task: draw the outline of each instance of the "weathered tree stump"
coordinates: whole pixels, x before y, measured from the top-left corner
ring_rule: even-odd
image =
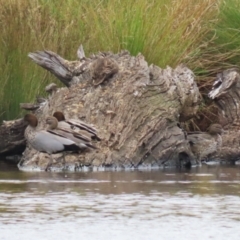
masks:
[[[218,114],[220,123],[227,131],[224,132],[223,137],[223,142],[221,152],[213,156],[220,161],[229,162],[234,162],[240,159],[240,97],[240,75],[238,69],[230,69],[222,72],[217,75],[217,78],[213,85],[211,92],[209,93],[209,97],[214,100],[219,110]]]
[[[38,52],[29,54],[30,58],[35,62],[52,73],[68,87],[58,89],[52,93],[46,103],[41,105],[35,112],[39,120],[39,128],[45,128],[45,118],[57,111],[63,111],[66,117],[80,119],[94,125],[98,130],[102,141],[97,144],[98,149],[82,154],[69,153],[66,157],[66,165],[73,170],[81,170],[86,166],[100,169],[113,168],[132,168],[147,167],[152,168],[168,166],[175,167],[179,166],[195,165],[196,161],[193,156],[183,130],[179,126],[179,121],[184,121],[190,118],[196,113],[200,96],[192,71],[182,65],[174,69],[169,67],[162,69],[153,65],[148,66],[141,53],[134,58],[126,50],[118,54],[108,53],[102,53],[86,58],[81,48],[77,53],[82,58],[78,61],[70,62],[65,60],[56,54],[49,51]],[[19,165],[21,170],[45,169],[48,159],[47,154],[39,153],[29,147],[24,152],[22,161]],[[56,161],[53,169],[62,169],[61,161]],[[61,153],[55,156],[61,158]]]

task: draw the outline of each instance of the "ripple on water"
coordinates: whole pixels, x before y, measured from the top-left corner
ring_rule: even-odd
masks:
[[[115,173],[68,175],[68,179],[63,175],[48,175],[41,179],[41,175],[33,175],[20,179],[0,179],[1,188],[0,195],[0,229],[1,239],[17,239],[21,240],[44,239],[56,240],[95,239],[101,240],[110,239],[120,240],[129,239],[175,239],[182,240],[195,239],[223,239],[227,238],[232,240],[240,239],[239,227],[240,215],[240,179],[236,171],[229,175],[227,171],[223,174],[207,169],[208,172],[191,173],[138,173],[134,172],[122,173]]]
[[[154,191],[151,195],[137,194],[133,194],[107,195],[95,193],[90,193],[80,194],[76,193],[66,194],[65,192],[40,194],[37,191],[32,193],[22,193],[20,194],[0,193],[0,203],[1,209],[6,209],[1,211],[1,229],[5,235],[8,228],[17,234],[23,228],[29,232],[25,235],[28,236],[30,230],[45,230],[53,233],[58,231],[62,232],[60,226],[70,227],[72,229],[78,225],[81,230],[75,230],[82,236],[89,237],[89,230],[98,232],[97,239],[102,239],[107,236],[101,230],[108,229],[109,233],[115,233],[119,232],[119,236],[115,235],[115,239],[130,239],[130,235],[136,236],[136,239],[144,239],[141,233],[144,228],[146,232],[151,232],[152,239],[157,239],[161,236],[169,237],[178,236],[178,239],[184,239],[184,235],[181,229],[187,224],[190,229],[190,235],[195,236],[198,229],[211,230],[214,238],[224,236],[218,234],[217,228],[215,232],[209,226],[221,227],[227,229],[221,231],[226,232],[234,226],[239,224],[240,209],[239,204],[240,200],[238,196],[207,196],[195,195],[184,192],[179,192],[173,195],[157,194]],[[55,234],[57,236],[50,239],[64,239],[63,236],[67,237],[67,234],[74,235],[69,229],[62,235]],[[196,238],[199,239],[208,239],[206,238]],[[132,228],[136,229],[134,232]]]

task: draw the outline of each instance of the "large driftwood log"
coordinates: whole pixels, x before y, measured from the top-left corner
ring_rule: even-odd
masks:
[[[39,120],[40,128],[44,127],[45,118],[56,110],[63,111],[67,118],[76,118],[95,125],[98,130],[102,141],[97,144],[98,149],[78,155],[69,153],[66,157],[66,162],[69,169],[81,169],[85,166],[100,168],[128,168],[149,167],[178,166],[195,165],[196,161],[191,152],[183,130],[179,126],[179,122],[189,119],[196,113],[200,95],[192,71],[182,65],[174,69],[169,67],[162,69],[153,65],[149,66],[141,54],[135,57],[124,51],[118,54],[106,53],[100,53],[86,59],[84,53],[78,55],[83,57],[78,61],[70,62],[65,60],[56,54],[49,51],[43,51],[29,54],[30,58],[35,62],[52,73],[68,87],[59,89],[51,94],[46,104],[41,105],[35,112]],[[19,168],[25,170],[36,168],[45,169],[48,159],[48,155],[36,151],[28,147],[24,153]],[[63,169],[59,160],[54,166],[58,169]],[[55,157],[61,158],[61,153]]]
[[[219,110],[218,114],[220,123],[227,131],[224,132],[223,137],[223,142],[221,152],[215,155],[214,157],[221,161],[228,162],[234,162],[240,159],[240,97],[240,75],[238,69],[230,69],[222,72],[217,75],[217,78],[213,85],[211,92],[209,93],[209,97],[214,100]]]

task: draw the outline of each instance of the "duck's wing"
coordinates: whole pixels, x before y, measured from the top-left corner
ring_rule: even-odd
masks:
[[[208,134],[189,134],[191,135],[187,135],[187,138],[190,144],[192,145],[201,143],[207,141],[207,142],[211,142],[213,141],[210,135]]]
[[[58,124],[58,128],[70,128],[71,130],[71,125],[65,121],[59,121]]]
[[[97,133],[97,129],[92,125],[86,123],[80,120],[70,119],[65,121],[71,125],[75,126],[83,130],[85,130],[96,134]]]
[[[64,151],[71,151],[80,150],[80,148],[75,142],[70,139],[69,139],[57,134],[42,130],[36,133],[35,138],[33,143],[34,147],[35,148],[39,151],[50,153],[50,154],[53,153]]]
[[[68,123],[65,121],[60,121],[59,123],[58,121],[58,125],[57,129],[61,129],[66,132],[70,132],[76,135],[77,138],[79,134],[83,136],[86,136],[84,137],[89,139],[85,141],[91,141],[91,138],[93,134],[88,131],[87,132],[84,127],[84,130],[81,130],[81,129],[72,124],[72,125]],[[83,127],[81,128],[83,129]]]
[[[48,130],[48,131],[60,136],[67,137],[65,138],[69,138],[71,139],[72,137],[75,138],[81,139],[82,141],[89,142],[91,141],[91,138],[83,134],[81,134],[69,128],[61,128],[63,127],[59,128],[59,127],[56,129],[52,130]],[[73,139],[71,140],[75,141]]]
[[[84,135],[77,133],[70,129],[64,128],[59,128],[52,130],[48,130],[48,132],[57,136],[63,137],[71,140],[75,143],[82,148],[93,148],[95,149],[96,147],[92,145],[91,140],[92,139]]]
[[[93,141],[94,140],[101,141],[101,139],[97,134],[97,129],[92,125],[86,123],[80,120],[70,119],[71,120],[66,120],[66,124],[67,122],[71,127],[74,130],[80,133],[80,134],[84,134],[84,131],[88,133],[88,137],[89,135]]]
[[[212,136],[210,134],[202,132],[190,132],[188,133],[187,134],[187,139],[190,140],[194,142],[196,141],[200,141],[206,139],[211,140],[212,138]]]

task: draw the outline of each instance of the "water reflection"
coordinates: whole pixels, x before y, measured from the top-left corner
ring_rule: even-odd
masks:
[[[70,173],[20,172],[13,165],[9,168],[0,162],[0,219],[1,239],[70,239],[139,239],[222,239],[226,236],[230,239],[239,239],[240,235],[238,228],[240,217],[240,168],[235,166],[206,166],[183,171],[177,171],[169,169],[153,171],[113,172],[88,172]]]

